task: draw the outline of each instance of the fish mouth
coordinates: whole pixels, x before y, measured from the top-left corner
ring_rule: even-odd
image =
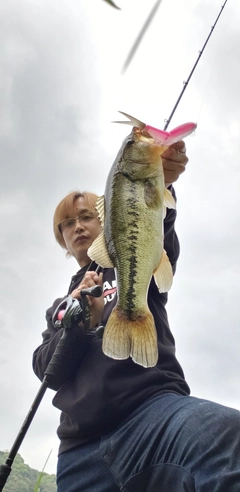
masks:
[[[136,141],[139,141],[146,144],[153,146],[157,149],[163,149],[163,152],[168,146],[158,142],[144,129],[142,129],[138,127],[134,127],[132,131],[132,134]]]
[[[137,127],[133,127],[131,134],[127,136],[123,143],[123,156],[119,167],[123,171],[129,174],[133,173],[133,168],[130,172],[129,165],[135,169],[136,166],[147,167],[151,166],[154,174],[151,176],[159,175],[160,169],[162,169],[160,157],[164,152],[167,148],[167,146],[157,143],[153,137],[145,130]],[[143,174],[148,173],[147,169]]]
[[[141,132],[141,135],[139,137],[139,141],[150,144],[155,144],[155,142],[153,138],[146,132]]]
[[[145,130],[138,127],[133,127],[132,131],[132,135],[134,139],[142,141],[150,144],[154,144],[155,141],[154,140],[152,136]]]
[[[164,151],[168,148],[168,145],[165,145],[156,141],[145,129],[137,128],[139,127],[134,127],[132,131],[131,136],[135,143],[139,144],[143,147],[145,146],[147,150],[147,152],[150,157],[151,154],[153,161],[157,157],[162,155]]]

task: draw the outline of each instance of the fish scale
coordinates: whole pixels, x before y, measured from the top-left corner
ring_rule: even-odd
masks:
[[[139,212],[134,208],[135,202],[133,198],[129,198],[126,203],[127,203],[128,212],[128,216],[130,216],[131,221],[129,222],[129,226],[126,231],[129,235],[126,239],[127,244],[129,244],[126,249],[127,253],[129,252],[129,256],[127,255],[127,260],[129,264],[129,268],[128,273],[129,277],[127,281],[128,289],[126,293],[126,297],[123,299],[123,303],[125,303],[126,309],[126,313],[129,319],[134,319],[134,312],[136,309],[137,291],[136,293],[137,285],[137,257],[138,226]],[[130,189],[130,193],[134,193],[134,185]],[[119,297],[119,304],[121,307],[121,297]],[[121,281],[118,283],[121,285]],[[124,277],[124,270],[123,275]]]
[[[166,147],[154,142],[153,138],[138,128],[133,128],[131,135],[125,139],[109,173],[105,189],[104,197],[100,197],[96,206],[104,230],[88,250],[88,256],[103,267],[114,267],[116,271],[118,300],[115,307],[110,315],[104,330],[103,341],[103,351],[106,355],[115,359],[125,359],[132,356],[133,361],[145,367],[150,367],[156,365],[158,357],[157,333],[153,317],[149,309],[147,301],[148,287],[153,274],[159,288],[163,292],[170,288],[172,281],[172,270],[171,265],[163,248],[163,221],[165,209],[164,198],[167,193],[169,207],[176,205],[169,191],[165,190],[163,170],[161,156]]]
[[[160,240],[161,232],[158,228],[150,226],[149,210],[146,210],[146,205],[143,197],[144,193],[144,184],[141,182],[132,182],[124,176],[125,183],[117,184],[117,190],[120,185],[124,192],[119,198],[118,205],[121,211],[120,223],[125,220],[125,227],[120,233],[116,217],[114,218],[116,235],[114,238],[115,250],[113,255],[117,272],[117,276],[119,305],[130,319],[134,319],[141,316],[147,309],[146,296],[146,290],[153,272],[160,262],[160,250],[154,266],[148,265],[148,271],[146,276],[146,265],[144,269],[144,279],[142,274],[143,270],[141,266],[142,265],[151,258],[151,249],[148,244],[151,234],[158,235]],[[161,226],[161,216],[157,210],[154,214],[152,222],[155,223],[157,214],[159,226]],[[148,224],[144,224],[146,216]],[[106,243],[108,246],[108,237],[106,237]],[[115,193],[114,187],[112,193]]]

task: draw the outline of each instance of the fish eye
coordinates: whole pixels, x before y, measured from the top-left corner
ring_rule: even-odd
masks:
[[[126,143],[126,146],[130,146],[134,144],[134,140],[130,138]]]

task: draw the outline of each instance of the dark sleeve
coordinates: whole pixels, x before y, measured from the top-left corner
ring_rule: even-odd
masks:
[[[46,313],[47,329],[42,333],[43,341],[41,345],[34,351],[33,358],[33,370],[40,380],[42,380],[45,372],[59,341],[63,334],[63,329],[57,329],[52,322],[52,316],[59,303],[65,298],[59,299],[58,298],[54,303],[52,307],[48,309]],[[57,386],[59,387],[73,374],[80,363],[82,356],[86,349],[88,338],[79,326],[77,326],[68,330],[68,335],[67,352],[65,351],[64,357],[61,363],[60,370],[58,369],[57,382],[58,380]]]
[[[176,265],[180,250],[178,238],[175,230],[176,210],[167,208],[167,212],[166,216],[164,220],[164,248],[166,251],[169,259],[172,265],[174,274],[176,270]],[[171,186],[169,188],[176,202],[176,196],[174,188]]]

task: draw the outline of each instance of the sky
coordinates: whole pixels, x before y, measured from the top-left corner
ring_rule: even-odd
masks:
[[[52,218],[57,203],[73,189],[90,190],[102,195],[110,167],[130,127],[113,124],[113,120],[119,119],[118,111],[124,111],[157,128],[163,127],[220,11],[224,0],[163,0],[153,21],[127,71],[122,75],[123,64],[155,0],[115,0],[121,10],[114,9],[102,0],[9,0],[0,6],[0,154],[1,158],[0,207],[1,238],[0,245],[0,450],[10,450],[40,385],[31,368],[32,352],[41,342],[41,334],[46,327],[45,312],[57,297],[65,296],[71,276],[79,269],[74,259],[66,259],[65,253],[55,241],[52,230]],[[195,135],[185,138],[189,160],[186,171],[175,184],[178,216],[176,226],[181,246],[181,254],[173,286],[169,294],[168,312],[171,328],[176,340],[177,355],[194,396],[205,398],[240,409],[239,377],[240,323],[239,297],[240,293],[240,62],[240,0],[228,1],[168,129],[188,121],[197,122]],[[46,472],[55,473],[58,448],[56,433],[60,413],[50,404],[55,392],[48,389],[20,449],[25,462],[40,470],[52,449]]]

